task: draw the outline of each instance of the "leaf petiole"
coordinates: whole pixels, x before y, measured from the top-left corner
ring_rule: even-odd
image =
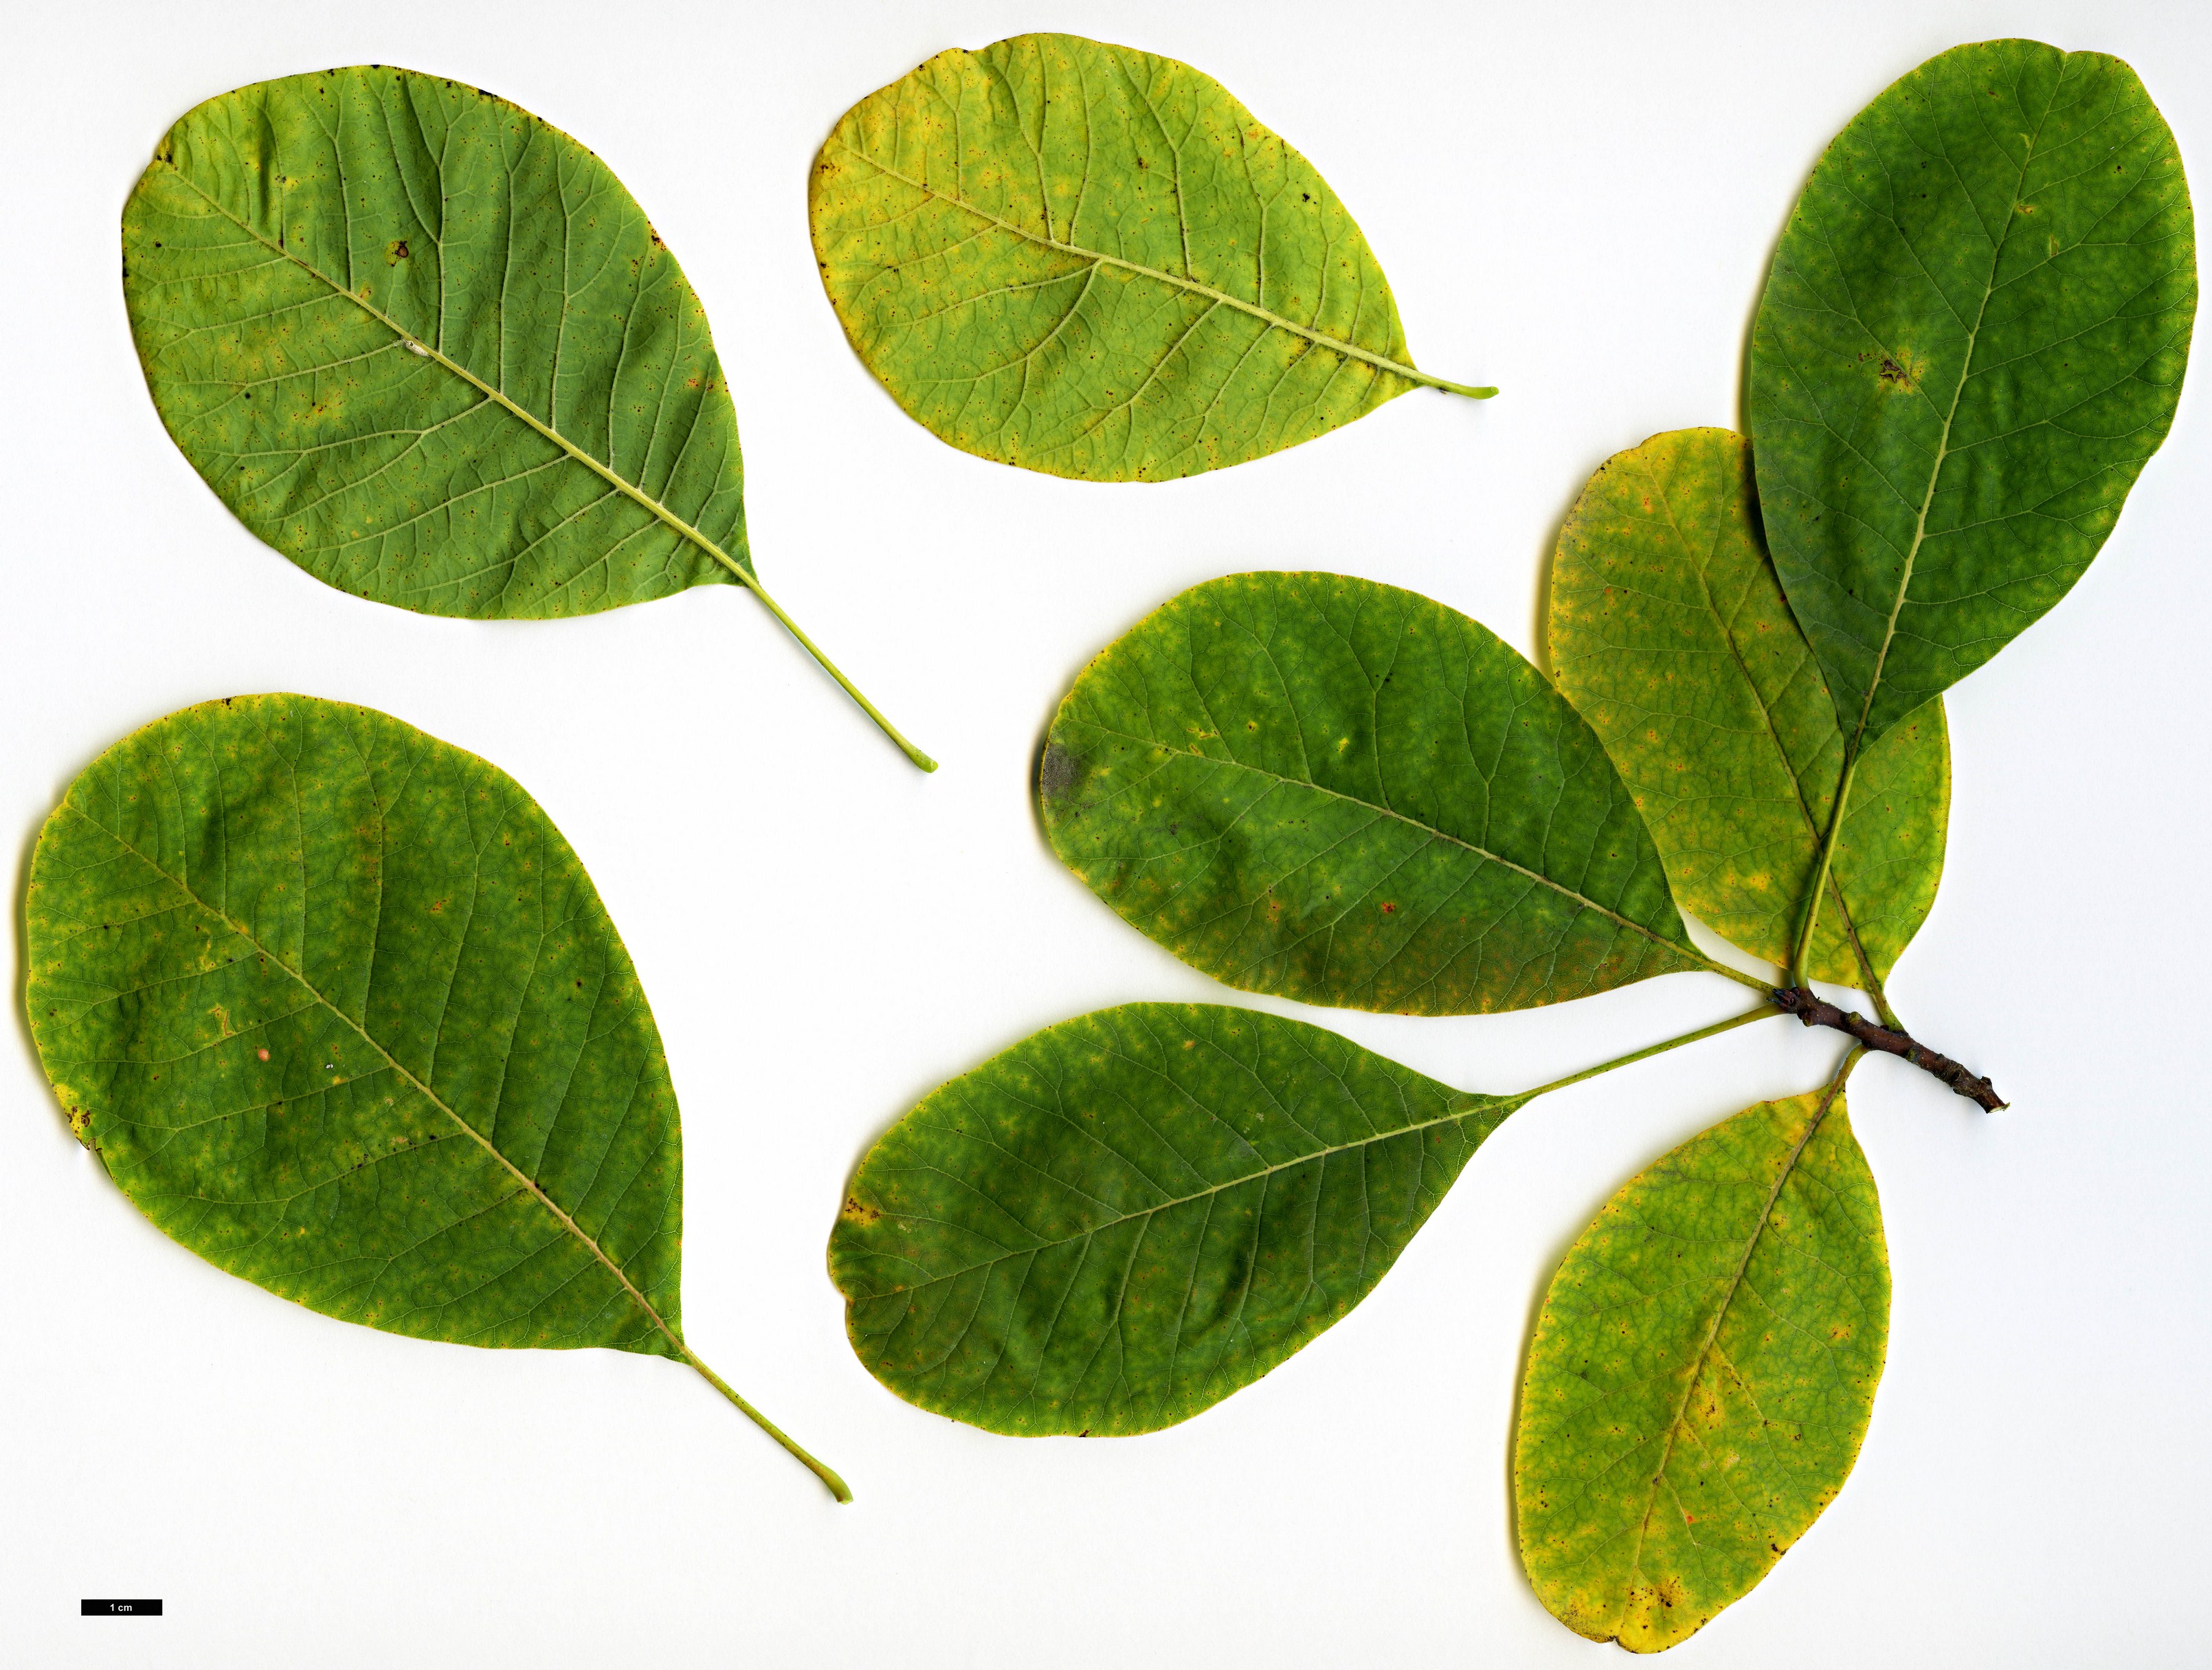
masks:
[[[719,548],[702,541],[706,550],[724,564],[910,761],[926,774],[938,770],[938,762],[912,743],[869,701],[762,586],[747,568],[726,556]]]
[[[1792,986],[1809,989],[1808,966],[1814,932],[1844,823],[1850,795],[1860,757],[1858,738],[1854,738],[1853,749],[1838,782],[1831,816],[1789,971]]]
[[[1416,380],[1425,386],[1477,400],[1495,398],[1500,391],[1494,386],[1478,386],[1463,385],[1419,373]]]
[[[836,1472],[811,1454],[720,1377],[680,1339],[672,1339],[689,1363],[707,1381],[780,1445],[817,1477],[839,1503],[849,1503],[853,1499],[852,1491]]]
[[[1638,1050],[1522,1093],[1520,1099],[1522,1102],[1688,1044],[1723,1034],[1756,1021],[1780,1015],[1787,1011],[1770,1001],[1758,1009]]]
[[[1809,961],[1821,902],[1832,887],[1832,862],[1838,847],[1859,757],[1856,750],[1839,779],[1836,798],[1788,973],[1791,987],[1810,998]],[[1863,977],[1863,989],[1871,999],[1882,1025],[1903,1036],[1904,1024],[1892,1006],[1859,935],[1857,926],[1844,907],[1839,885],[1836,885],[1838,908],[1843,914],[1844,932]]]

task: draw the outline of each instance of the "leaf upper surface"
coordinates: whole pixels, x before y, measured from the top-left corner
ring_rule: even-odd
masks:
[[[809,197],[814,242],[826,289],[857,353],[906,411],[947,442],[980,456],[1062,476],[1119,481],[1168,479],[1251,459],[1316,437],[1432,380],[1412,367],[1389,287],[1356,223],[1312,167],[1211,78],[1179,62],[1070,35],[1030,34],[936,57],[848,111],[817,156]]]
[[[1340,1318],[1375,1286],[1486,1137],[1525,1099],[1463,1095],[1316,1028],[1249,1011],[1206,1005],[1128,1005],[1048,1027],[930,1095],[880,1139],[860,1166],[830,1244],[830,1272],[847,1300],[853,1347],[872,1374],[909,1402],[997,1431],[1018,1435],[1142,1433],[1185,1420],[1266,1373]]]
[[[639,208],[602,161],[572,138],[504,100],[450,81],[387,67],[357,67],[257,83],[204,102],[175,124],[129,200],[124,217],[126,302],[150,391],[169,434],[218,495],[253,532],[316,577],[349,593],[430,614],[527,619],[585,614],[737,578],[715,553],[749,572],[735,413],[698,298]]]
[[[1885,91],[1831,144],[1803,191],[1780,243],[1753,328],[1749,410],[1765,529],[1783,583],[1825,671],[1853,746],[1861,747],[1986,660],[2066,594],[2110,532],[2127,491],[2169,428],[2183,377],[2197,295],[2192,216],[2175,140],[2131,69],[2117,59],[2018,39],[1963,46],[1929,61]]]
[[[1536,669],[1477,622],[1413,592],[1329,574],[1255,573],[1207,582],[1171,599],[1108,648],[1079,677],[1054,718],[1040,773],[1042,815],[1054,849],[1116,913],[1188,963],[1233,986],[1334,1006],[1426,1014],[1485,1012],[1550,1003],[1704,964],[1686,938],[1650,835],[1598,738]]]
[[[1644,812],[1677,902],[1750,954],[1786,965],[1827,828],[1844,758],[1844,738],[1817,663],[1785,600],[1757,527],[1748,444],[1724,429],[1664,433],[1606,462],[1588,483],[1561,533],[1552,580],[1548,632],[1559,686],[1600,735]],[[1816,932],[1811,977],[1876,990],[1931,907],[1942,865],[1950,784],[1947,732],[1940,698],[1927,704],[1877,741],[1861,762]]]
[[[1866,1430],[1886,1350],[1890,1279],[1876,1190],[1838,1089],[1753,1106],[1670,1151],[1626,1185],[1579,1236],[1550,1285],[1528,1352],[1513,1460],[1522,1559],[1544,1605],[1577,1632],[1643,1653],[1675,1645],[1757,1583],[1843,1487]]]
[[[495,1346],[607,1346],[680,1358],[681,1151],[678,1110],[656,1028],[622,942],[575,855],[526,792],[487,762],[376,712],[307,697],[241,697],[183,710],[117,743],[74,782],[39,837],[27,896],[28,1010],[41,1060],[76,1130],[131,1199],[165,1232],[220,1267],[326,1315],[416,1337]]]

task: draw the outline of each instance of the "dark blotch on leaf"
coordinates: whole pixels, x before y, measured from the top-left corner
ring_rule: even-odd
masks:
[[[1047,745],[1042,756],[1038,774],[1039,792],[1047,798],[1060,798],[1071,791],[1079,774],[1081,762],[1079,756],[1058,744]]]

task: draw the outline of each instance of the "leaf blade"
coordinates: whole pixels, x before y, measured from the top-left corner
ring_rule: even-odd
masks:
[[[591,612],[749,574],[735,412],[696,295],[639,208],[602,162],[567,135],[488,94],[403,70],[360,67],[254,84],[202,103],[173,127],[125,209],[125,296],[153,398],[179,448],[250,530],[329,585],[421,612],[488,618],[546,618]]]
[[[908,414],[951,445],[994,460],[1084,479],[1164,480],[1243,461],[1313,438],[1421,385],[1484,396],[1413,367],[1388,286],[1358,228],[1304,157],[1262,126],[1218,82],[1178,62],[1070,35],[1032,34],[939,55],[849,110],[825,143],[811,176],[810,220],[825,288],[857,354]]]
[[[1517,1528],[1523,1564],[1547,1609],[1580,1634],[1644,1653],[1675,1645],[1755,1585],[1841,1489],[1863,1440],[1886,1350],[1890,1280],[1875,1182],[1852,1133],[1839,1082],[1825,1091],[1754,1106],[1680,1145],[1630,1181],[1577,1239],[1550,1284],[1528,1352],[1514,1451]]]
[[[1429,1014],[1480,1012],[1555,1001],[1705,963],[1686,939],[1650,836],[1596,736],[1535,669],[1475,622],[1413,593],[1344,575],[1261,573],[1212,580],[1178,595],[1115,642],[1079,678],[1054,720],[1039,777],[1041,814],[1054,852],[1125,920],[1190,964],[1236,987],[1342,1006]]]
[[[1822,677],[1784,597],[1757,528],[1748,443],[1723,429],[1664,433],[1609,459],[1588,483],[1562,531],[1554,561],[1548,622],[1554,677],[1600,736],[1644,813],[1677,901],[1743,950],[1786,967],[1834,804],[1846,743]],[[1876,993],[1931,908],[1942,870],[1950,785],[1948,738],[1940,698],[1875,743],[1860,766],[1819,923],[1811,976]]]
[[[1855,750],[1986,660],[2065,595],[2110,532],[2126,493],[2172,423],[2197,302],[2193,223],[2179,150],[2134,71],[2117,59],[2013,39],[1960,47],[1927,62],[1881,94],[1830,145],[1791,215],[1754,323],[1749,406],[1765,525],[1783,584],[1826,672]]]
[[[1017,1435],[1142,1433],[1187,1419],[1265,1374],[1323,1331],[1374,1287],[1487,1134],[1525,1099],[1461,1094],[1317,1029],[1258,1012],[1205,1005],[1129,1005],[1047,1028],[933,1093],[882,1137],[860,1166],[830,1243],[830,1272],[848,1304],[848,1336],[868,1370],[903,1400],[990,1430]]]
[[[416,1337],[496,1345],[607,1346],[691,1361],[680,1334],[681,1146],[672,1088],[643,992],[587,876],[544,813],[497,768],[374,711],[298,697],[246,697],[185,710],[122,740],[78,778],[40,835],[28,895],[29,1008],[40,1057],[77,1130],[126,1193],[167,1234],[220,1267],[325,1315]],[[419,1001],[443,984],[434,1021]],[[619,1108],[608,1129],[593,1108]]]

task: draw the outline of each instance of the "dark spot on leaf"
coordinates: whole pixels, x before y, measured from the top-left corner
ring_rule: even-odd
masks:
[[[1081,760],[1057,743],[1048,744],[1040,762],[1038,778],[1040,792],[1048,799],[1055,799],[1065,795],[1072,789],[1080,772]]]

